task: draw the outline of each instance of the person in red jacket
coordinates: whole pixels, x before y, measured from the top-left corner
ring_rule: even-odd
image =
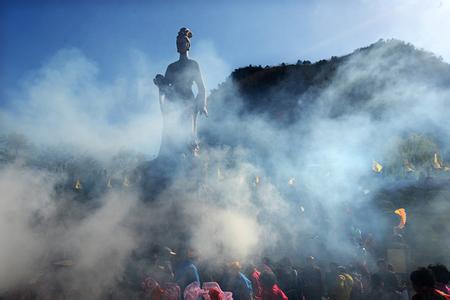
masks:
[[[273,272],[269,272],[263,271],[265,272],[261,273],[260,278],[262,286],[262,299],[265,300],[288,300],[288,298],[285,294],[279,287],[276,283],[276,277],[274,273]]]
[[[246,268],[245,272],[247,276],[250,280],[252,284],[253,290],[253,298],[256,300],[262,300],[262,292],[263,290],[260,278],[261,274],[261,272],[257,270],[256,266],[253,264],[249,264]]]

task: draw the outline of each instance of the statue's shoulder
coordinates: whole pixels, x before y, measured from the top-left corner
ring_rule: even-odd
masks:
[[[179,60],[174,62],[168,65],[167,70],[169,72],[176,72],[182,69],[187,68],[192,68],[199,69],[199,65],[196,61],[191,59],[183,60],[184,61]]]
[[[199,65],[197,61],[192,59],[188,59],[188,63],[194,67],[197,67],[198,69]]]
[[[179,61],[176,61],[168,65],[167,69],[174,69],[178,67],[179,65]]]

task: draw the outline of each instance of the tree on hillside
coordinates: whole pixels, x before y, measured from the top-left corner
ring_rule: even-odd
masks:
[[[402,177],[412,174],[416,176],[424,175],[429,176],[433,168],[433,157],[439,153],[439,148],[432,138],[422,134],[412,134],[404,138],[399,139],[393,144],[395,144],[389,158],[386,159],[386,172],[391,175]]]

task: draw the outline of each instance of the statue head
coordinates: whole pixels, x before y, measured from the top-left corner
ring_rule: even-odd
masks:
[[[190,47],[190,38],[192,37],[192,33],[190,29],[184,27],[179,30],[176,41],[177,47],[177,52],[180,52],[178,53],[183,54],[189,51]]]

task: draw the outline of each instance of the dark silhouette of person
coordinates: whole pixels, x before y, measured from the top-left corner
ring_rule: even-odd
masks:
[[[303,292],[306,300],[321,300],[323,294],[323,290],[322,275],[320,268],[315,264],[315,258],[311,256],[306,258],[306,265],[301,273],[304,284]]]
[[[433,276],[432,270],[422,267],[414,271],[410,275],[410,279],[412,283],[414,289],[416,293],[412,298],[412,300],[441,300],[450,299],[450,297],[444,293],[436,289],[435,288],[435,280]]]
[[[377,262],[378,271],[377,274],[381,277],[383,282],[384,282],[384,286],[385,290],[389,292],[398,291],[400,288],[398,280],[394,272],[388,269],[388,265],[386,261],[383,259],[379,259]]]
[[[288,300],[288,298],[285,294],[280,288],[277,283],[277,279],[274,273],[272,272],[267,271],[263,271],[261,274],[260,278],[262,286],[262,299],[265,300]]]
[[[279,261],[275,268],[276,277],[277,277],[279,286],[284,292],[288,298],[294,300],[298,300],[303,299],[303,295],[302,284],[300,277],[297,270],[294,267],[291,261],[288,257],[285,257]]]
[[[434,265],[429,265],[428,267],[432,272],[434,276],[435,280],[435,288],[447,294],[450,294],[450,289],[448,285],[450,277],[450,274],[446,266],[442,264],[436,264]]]

